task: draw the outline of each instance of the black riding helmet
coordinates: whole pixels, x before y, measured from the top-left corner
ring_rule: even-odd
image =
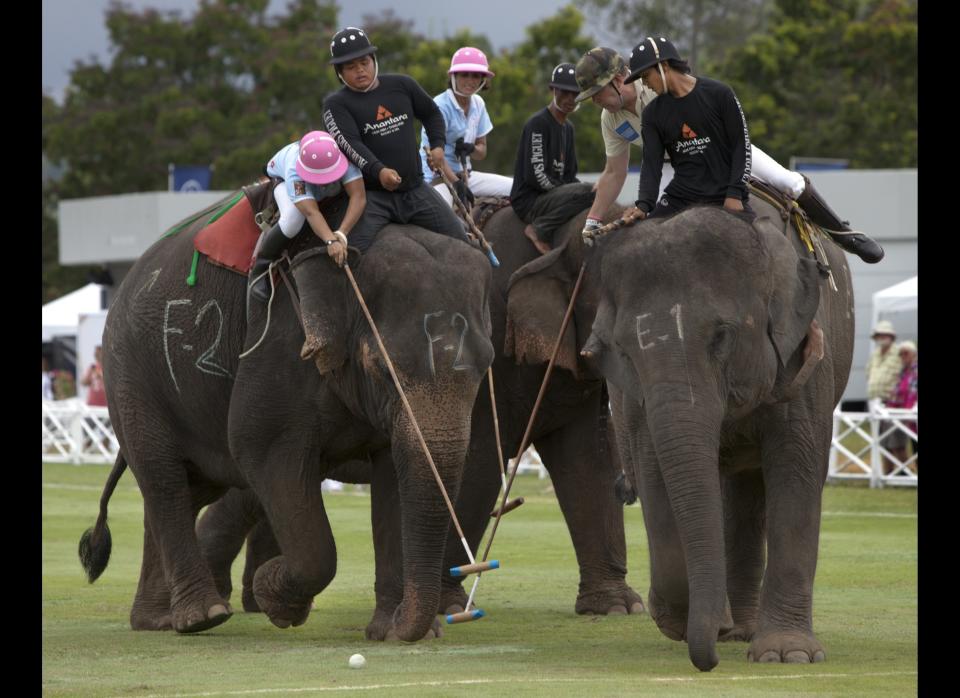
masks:
[[[329,63],[336,66],[370,54],[374,54],[377,50],[377,46],[371,45],[370,41],[363,30],[353,27],[347,27],[334,35],[330,45],[331,59]]]
[[[631,83],[638,79],[643,71],[661,62],[671,60],[682,61],[679,53],[673,43],[663,37],[656,38],[648,37],[644,41],[633,48],[629,61],[630,74],[623,82]]]
[[[580,89],[575,77],[575,65],[572,63],[561,63],[554,68],[549,85],[550,88],[556,88],[566,91],[579,93]]]

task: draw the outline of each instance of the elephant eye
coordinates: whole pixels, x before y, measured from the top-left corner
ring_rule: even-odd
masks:
[[[725,360],[732,350],[735,339],[735,327],[729,323],[719,322],[715,329],[709,345],[709,350],[710,356],[719,361]]]

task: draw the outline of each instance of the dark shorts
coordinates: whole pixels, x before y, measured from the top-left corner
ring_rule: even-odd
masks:
[[[522,219],[533,226],[539,240],[552,245],[554,235],[557,229],[578,214],[592,205],[595,195],[592,183],[573,182],[559,186],[538,196],[526,214]]]
[[[390,223],[408,224],[417,225],[434,232],[459,239],[469,244],[462,222],[434,189],[422,182],[417,186],[405,192],[392,192],[367,189],[366,194],[366,206],[360,220],[355,224],[348,237],[350,245],[364,252],[371,246],[380,230]]]
[[[723,202],[700,202],[682,199],[678,197],[664,193],[654,208],[646,217],[647,219],[654,218],[662,218],[672,216],[691,206],[701,204],[723,206]],[[750,206],[748,200],[742,201],[744,209],[742,215],[751,221],[757,216]]]

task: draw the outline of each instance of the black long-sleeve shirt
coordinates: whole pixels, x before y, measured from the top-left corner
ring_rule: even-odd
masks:
[[[510,196],[511,204],[516,212],[522,219],[533,205],[538,196],[560,185],[580,181],[576,178],[578,167],[575,149],[574,126],[567,120],[561,125],[546,107],[530,117],[523,128],[515,164],[513,184]]]
[[[367,92],[358,92],[344,86],[338,91],[328,96],[324,103],[324,120],[326,128],[350,161],[362,171],[367,189],[384,190],[378,176],[384,167],[395,169],[403,180],[396,191],[408,191],[423,181],[417,140],[419,129],[412,120],[418,119],[426,130],[431,148],[445,146],[445,123],[442,113],[433,100],[412,77],[395,74],[380,74],[377,88]]]
[[[664,193],[686,201],[701,203],[722,204],[725,197],[746,201],[748,196],[746,183],[751,170],[750,147],[748,128],[741,106],[732,89],[721,82],[700,77],[688,95],[678,98],[668,93],[661,94],[642,111],[643,152],[637,206],[648,213],[656,206],[665,152],[669,152],[674,171],[673,178]]]

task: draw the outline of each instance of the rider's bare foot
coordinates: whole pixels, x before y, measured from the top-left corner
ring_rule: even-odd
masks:
[[[540,254],[547,254],[552,249],[548,244],[540,240],[537,236],[533,226],[528,224],[525,228],[524,231],[525,236],[531,241]]]

